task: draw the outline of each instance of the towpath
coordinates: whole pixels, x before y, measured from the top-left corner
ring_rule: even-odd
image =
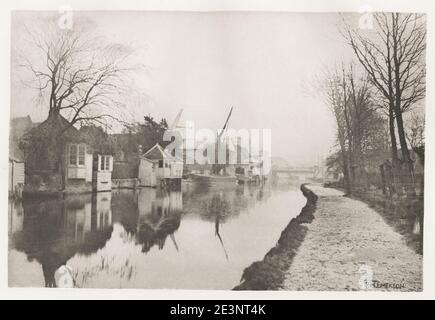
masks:
[[[308,229],[306,236],[285,276],[283,290],[334,290],[338,291],[357,290],[417,291],[422,291],[422,257],[409,248],[400,234],[396,233],[382,218],[379,214],[363,202],[344,197],[342,192],[316,185],[307,185],[318,197],[317,208],[314,214],[315,218],[311,223],[305,224]]]

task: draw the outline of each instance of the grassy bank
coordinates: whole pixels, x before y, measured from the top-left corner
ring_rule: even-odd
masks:
[[[314,193],[305,187],[305,185],[301,185],[301,190],[307,201],[301,212],[297,217],[292,219],[285,229],[282,232],[277,244],[267,253],[262,261],[255,262],[250,266],[245,269],[242,275],[241,282],[234,290],[276,290],[282,288],[285,276],[285,272],[288,270],[297,251],[304,239],[307,232],[307,227],[301,224],[311,223],[314,218],[314,213],[316,209],[317,197]]]

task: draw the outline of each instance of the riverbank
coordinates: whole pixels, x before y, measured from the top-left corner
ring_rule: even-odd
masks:
[[[235,287],[234,290],[276,290],[280,289],[285,278],[285,272],[290,266],[295,256],[307,233],[308,229],[305,225],[311,223],[314,218],[314,214],[318,197],[304,185],[301,185],[301,191],[307,199],[306,205],[302,208],[301,212],[297,217],[292,219],[285,229],[283,230],[279,239],[275,247],[268,252],[262,261],[255,262],[250,266],[244,270],[241,280],[241,284]]]
[[[396,291],[422,291],[422,256],[407,246],[405,239],[382,219],[380,214],[361,201],[345,197],[340,191],[315,185],[301,188],[307,198],[307,204],[298,217],[292,220],[282,234],[276,246],[268,252],[263,260],[248,267],[243,274],[242,283],[234,290],[316,290],[341,291],[366,289]]]

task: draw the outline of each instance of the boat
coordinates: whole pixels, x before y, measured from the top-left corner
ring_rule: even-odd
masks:
[[[237,177],[235,176],[211,175],[213,174],[202,174],[192,173],[191,172],[190,177],[193,181],[210,185],[213,184],[217,183],[221,183],[236,184],[237,182]]]
[[[229,175],[225,173],[227,165],[225,164],[212,164],[212,168],[211,173],[191,173],[190,177],[192,181],[208,185],[234,184],[235,186],[237,183],[237,179],[236,175]],[[233,110],[232,106],[228,115],[222,130],[220,132],[217,137],[216,145],[218,146],[221,142],[222,137],[227,128],[229,120]],[[217,146],[215,150],[219,150]],[[222,171],[224,174],[221,174]],[[217,159],[217,153],[216,156]]]

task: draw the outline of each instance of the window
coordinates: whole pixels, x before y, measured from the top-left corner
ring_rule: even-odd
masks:
[[[84,165],[85,163],[85,146],[83,145],[79,145],[78,150],[78,164],[80,165]]]
[[[163,160],[159,160],[159,168],[163,168]]]
[[[105,156],[105,170],[109,171],[110,169],[110,156]]]
[[[69,165],[76,166],[84,166],[85,164],[85,157],[86,149],[85,145],[71,144],[69,146]]]
[[[69,164],[72,165],[77,165],[77,145],[70,145],[69,152]]]
[[[100,171],[105,171],[103,170],[109,171],[110,169],[110,156],[106,155],[107,156],[101,156],[100,169]]]

